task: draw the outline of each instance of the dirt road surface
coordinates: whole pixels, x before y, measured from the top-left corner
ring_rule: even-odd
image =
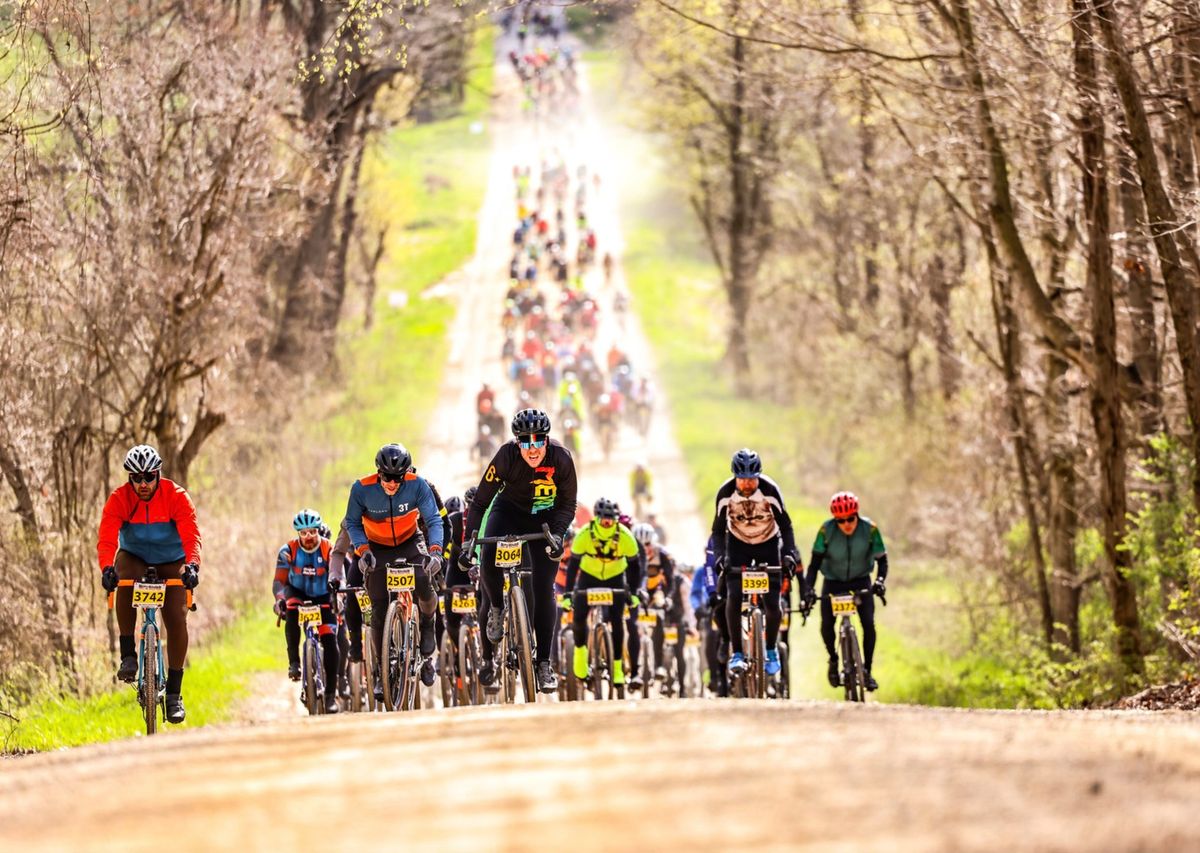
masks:
[[[688,700],[667,702],[558,704],[425,711],[407,715],[363,715],[191,732],[168,739],[139,739],[0,764],[0,850],[29,850],[411,849],[462,850],[820,849],[825,850],[1200,850],[1200,726],[1195,715],[988,712],[811,703]]]

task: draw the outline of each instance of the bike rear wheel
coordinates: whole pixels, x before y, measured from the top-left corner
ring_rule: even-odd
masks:
[[[408,606],[408,618],[402,623],[405,665],[403,669],[404,677],[403,689],[401,693],[401,710],[410,711],[421,707],[420,696],[419,665],[418,661],[419,625],[416,604]]]
[[[778,689],[777,698],[786,699],[790,697],[790,684],[789,651],[787,643],[781,640],[777,644],[781,668],[778,683]]]
[[[649,698],[656,671],[653,644],[652,632],[643,631],[641,641],[639,659],[640,657],[640,674],[642,678],[641,698]]]
[[[576,701],[579,697],[581,686],[574,673],[574,651],[575,647],[572,628],[561,628],[559,635],[559,655],[561,674],[559,692],[559,701]]]
[[[364,710],[363,669],[363,662],[350,661],[347,668],[347,678],[350,690],[348,710],[353,713],[359,713]]]
[[[364,621],[362,632],[363,658],[363,680],[365,687],[365,698],[366,708],[370,713],[379,710],[374,691],[377,666],[375,658],[375,648],[373,640],[373,633],[369,625]]]
[[[613,647],[610,630],[607,624],[602,622],[595,626],[592,636],[592,647],[589,653],[589,657],[592,663],[592,690],[595,700],[611,700],[615,698],[615,693],[613,681]]]
[[[765,668],[766,646],[764,612],[756,606],[751,612],[751,650],[753,657],[751,664],[751,695],[755,698],[765,698]]]
[[[459,650],[459,670],[463,703],[469,705],[479,705],[483,703],[482,690],[479,678],[481,655],[478,630],[465,624],[460,627]]]
[[[843,681],[845,700],[853,702],[860,702],[864,700],[860,687],[857,641],[856,635],[852,626],[846,623],[841,636],[842,641],[841,645]]]
[[[457,656],[448,630],[444,635],[442,640],[439,657],[439,678],[441,687],[442,699],[444,707],[453,707],[459,704],[458,678],[455,673]]]
[[[143,626],[142,654],[142,677],[140,701],[143,707],[143,713],[147,735],[154,735],[157,730],[159,679],[158,663],[160,642],[156,625],[150,623]]]
[[[522,689],[527,703],[536,702],[537,690],[532,647],[533,641],[524,593],[518,585],[510,588],[510,636],[515,638],[514,649],[516,654]]]

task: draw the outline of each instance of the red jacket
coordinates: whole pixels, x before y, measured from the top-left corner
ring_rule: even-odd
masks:
[[[131,484],[126,483],[114,490],[105,504],[99,528],[97,551],[100,568],[113,565],[118,549],[125,551],[153,566],[183,560],[200,564],[201,540],[196,519],[195,508],[187,492],[172,480],[160,478],[159,485],[148,502],[140,500]]]

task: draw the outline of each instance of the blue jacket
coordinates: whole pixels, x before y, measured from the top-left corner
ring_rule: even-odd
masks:
[[[411,472],[406,474],[395,495],[387,495],[376,473],[355,482],[351,488],[344,523],[356,552],[361,555],[369,543],[392,548],[409,540],[418,533],[418,517],[424,524],[428,538],[426,545],[430,553],[441,554],[443,542],[443,523],[432,489],[423,478]]]
[[[299,546],[298,540],[291,540],[278,551],[274,588],[277,596],[284,584],[296,590],[302,595],[310,598],[329,595],[329,587],[331,544],[329,540],[322,538],[319,547],[311,553],[307,552]]]
[[[705,549],[705,561],[703,565],[697,568],[693,576],[690,595],[690,602],[694,610],[706,606],[709,596],[717,591],[717,580],[715,574],[715,557],[711,535]]]

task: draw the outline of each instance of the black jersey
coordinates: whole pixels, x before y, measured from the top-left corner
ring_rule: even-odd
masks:
[[[556,536],[563,537],[573,522],[576,508],[577,486],[576,472],[572,456],[558,441],[550,439],[544,459],[537,468],[533,468],[525,461],[515,439],[502,445],[484,473],[468,513],[471,525],[481,520],[493,498],[537,519],[545,521]]]
[[[761,544],[781,535],[784,553],[794,555],[796,551],[793,529],[778,486],[768,477],[759,475],[758,486],[750,496],[743,496],[737,491],[735,479],[730,477],[718,490],[716,498],[716,511],[712,528],[714,551],[719,558],[725,555],[726,534],[748,545]]]

